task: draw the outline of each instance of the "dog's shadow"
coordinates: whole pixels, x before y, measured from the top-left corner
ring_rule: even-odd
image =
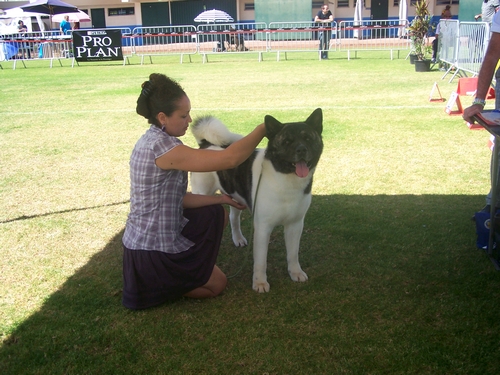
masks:
[[[335,196],[313,195],[312,203],[306,215],[300,244],[299,261],[304,270],[312,279],[319,274],[335,272],[340,261],[347,262],[360,262],[363,268],[373,266],[383,267],[385,262],[392,262],[391,257],[400,261],[410,261],[412,254],[409,249],[418,249],[427,246],[425,242],[441,243],[458,248],[475,249],[475,227],[470,218],[484,200],[483,196],[404,195],[394,196],[385,195],[367,196]],[[238,248],[234,246],[229,228],[225,232],[218,260],[220,267],[238,284],[243,283],[243,288],[251,288],[253,258],[252,251],[252,218],[248,210],[242,213],[242,231],[249,243],[247,247]],[[278,283],[289,282],[283,228],[279,226],[274,229],[270,239],[268,255],[268,275],[272,280],[272,288]],[[400,251],[404,252],[401,260],[400,258]]]

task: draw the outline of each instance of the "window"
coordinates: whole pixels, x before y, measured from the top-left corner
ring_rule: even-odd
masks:
[[[254,3],[245,3],[244,6],[244,10],[247,11],[255,10],[255,6]]]
[[[436,5],[438,8],[442,6],[444,9],[444,6],[449,5],[457,5],[459,4],[459,0],[436,0]],[[410,0],[410,4],[411,6],[415,6],[417,0]],[[394,3],[395,5],[397,0],[394,0]],[[399,6],[399,1],[398,4]]]
[[[312,8],[315,9],[321,8],[324,4],[324,1],[312,1]]]
[[[109,8],[108,11],[108,16],[115,16],[130,15],[134,15],[134,7],[129,7],[125,8]]]
[[[340,8],[345,7],[349,7],[349,0],[338,0],[337,3],[337,7]]]
[[[436,0],[436,4],[437,6],[441,6],[452,5],[459,4],[459,0]]]

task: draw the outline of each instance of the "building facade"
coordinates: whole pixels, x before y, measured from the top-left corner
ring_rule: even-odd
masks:
[[[280,7],[288,11],[290,0],[170,0],[162,1],[140,0],[65,0],[89,14],[92,22],[82,22],[80,28],[128,27],[133,28],[139,26],[195,25],[194,18],[204,10],[218,9],[223,10],[232,16],[235,22],[260,22],[255,19],[255,7],[264,7],[272,5],[277,11],[275,21],[311,21],[324,3],[329,5],[336,21],[353,19],[356,2],[361,0],[345,0],[325,1],[297,0],[298,1],[311,3],[309,14],[294,15],[294,19],[282,19],[290,12],[280,11]],[[363,19],[374,20],[400,19],[400,0],[365,0],[362,12]],[[437,19],[446,5],[451,5],[452,14],[457,17],[459,9],[459,0],[430,0],[430,11]],[[26,4],[30,1],[5,1],[0,1],[0,9],[7,9]],[[413,18],[414,12],[413,0],[407,0],[407,18]],[[59,26],[49,21],[51,29]],[[480,13],[480,3],[478,3],[478,13]]]

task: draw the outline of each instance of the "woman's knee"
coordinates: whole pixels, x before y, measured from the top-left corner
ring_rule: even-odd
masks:
[[[217,267],[219,266],[214,266],[214,269],[212,273],[211,279],[209,280],[210,286],[210,288],[214,294],[214,295],[218,295],[223,292],[226,288],[227,284],[227,278],[225,274]]]

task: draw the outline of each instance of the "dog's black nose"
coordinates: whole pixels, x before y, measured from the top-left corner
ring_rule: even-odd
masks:
[[[307,149],[303,144],[299,144],[296,148],[296,155],[299,157],[305,157],[306,153],[307,153]]]

